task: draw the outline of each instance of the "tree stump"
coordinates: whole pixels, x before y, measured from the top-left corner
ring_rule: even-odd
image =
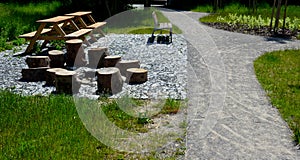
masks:
[[[67,52],[66,63],[67,67],[80,67],[85,66],[87,61],[86,62],[84,50],[82,46],[83,41],[80,39],[74,39],[66,41],[66,46]]]
[[[117,68],[119,68],[121,75],[126,77],[127,79],[126,75],[127,69],[132,68],[140,68],[140,64],[139,60],[123,60],[119,61],[116,65]]]
[[[48,56],[29,56],[29,58],[28,56],[26,60],[25,60],[29,68],[47,67],[49,67],[50,60]]]
[[[59,93],[63,93],[68,94],[77,93],[79,92],[80,84],[77,80],[76,77],[76,72],[74,71],[59,71],[55,73],[55,82],[56,92]]]
[[[46,84],[44,85],[51,86],[55,86],[55,77],[56,77],[55,73],[61,71],[67,71],[66,69],[60,68],[49,68],[51,69],[47,69],[46,72],[46,78],[45,76]]]
[[[50,67],[53,68],[62,68],[64,67],[65,59],[63,51],[56,50],[52,50],[48,52],[50,60]]]
[[[107,55],[108,57],[108,48],[106,47],[102,47],[98,48],[95,48],[88,50],[88,55],[89,65],[87,66],[94,68],[103,68],[104,66],[104,60]]]
[[[44,81],[46,76],[45,77],[46,73],[46,70],[50,68],[48,67],[38,67],[36,68],[32,68],[22,69],[21,74],[22,72],[22,80],[33,82],[40,81]]]
[[[140,68],[129,68],[128,70],[127,68],[127,73],[126,77],[129,77],[125,80],[130,84],[140,84],[146,82],[148,80],[147,75],[147,73],[148,71],[144,69]]]
[[[112,55],[110,56],[106,56],[104,59],[104,67],[115,67],[117,63],[121,60],[121,56],[116,55]]]
[[[111,94],[115,94],[122,91],[123,81],[119,69],[114,67],[110,67],[108,68],[102,68],[97,71],[97,79],[98,93]]]

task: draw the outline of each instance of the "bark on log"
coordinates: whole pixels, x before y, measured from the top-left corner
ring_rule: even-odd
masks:
[[[59,93],[63,93],[68,94],[77,93],[79,92],[80,84],[77,80],[76,76],[76,72],[74,71],[59,71],[55,73],[55,82],[56,92]]]
[[[107,55],[108,57],[108,48],[106,47],[102,47],[98,48],[95,48],[88,50],[88,58],[89,62],[88,67],[93,68],[103,68],[104,66],[104,60]]]
[[[97,92],[101,94],[114,94],[118,93],[122,91],[123,81],[119,69],[114,67],[110,67],[108,68],[102,68],[97,71],[97,80],[98,90]]]
[[[21,74],[22,72],[22,80],[32,82],[40,81],[44,81],[45,80],[46,70],[50,68],[48,67],[39,67],[37,68],[32,68],[22,69]]]
[[[140,68],[129,68],[128,70],[127,68],[127,73],[126,77],[128,77],[126,81],[130,84],[140,84],[146,82],[148,80],[147,75],[147,73],[148,71],[144,69]]]
[[[63,51],[56,50],[52,50],[48,52],[50,60],[50,67],[53,68],[62,68],[64,67],[65,59]]]
[[[29,68],[47,67],[49,67],[50,61],[50,60],[48,56],[30,56],[29,58],[28,56],[26,60],[25,60]]]
[[[46,77],[45,75],[46,84],[44,85],[51,86],[55,86],[55,73],[61,71],[67,71],[66,69],[60,68],[51,68],[46,70]]]
[[[66,45],[67,53],[66,63],[67,67],[80,67],[85,66],[87,62],[85,58],[85,55],[84,50],[82,46],[83,41],[80,39],[74,39],[66,41]]]
[[[104,59],[104,67],[115,67],[117,63],[121,60],[121,56],[113,55],[111,56],[106,56]]]

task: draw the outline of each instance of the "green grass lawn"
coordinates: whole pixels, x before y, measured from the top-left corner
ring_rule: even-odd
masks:
[[[0,3],[0,51],[8,49],[12,49],[13,45],[19,45],[25,43],[24,39],[19,39],[17,38],[20,34],[36,30],[38,26],[35,21],[41,19],[45,17],[53,16],[59,8],[61,6],[60,2],[53,1],[53,2],[30,3],[25,5],[21,5],[14,3]]]
[[[0,159],[129,159],[135,157],[138,159],[155,159],[155,153],[141,154],[134,154],[116,151],[104,145],[95,138],[87,131],[79,117],[72,96],[64,95],[36,96],[22,96],[11,93],[7,91],[0,91],[0,151],[1,149]],[[147,132],[148,130],[144,125],[151,121],[151,117],[137,117],[129,116],[119,108],[115,100],[101,98],[101,107],[106,116],[116,125],[121,128],[125,128],[134,132]],[[168,99],[164,105],[161,114],[174,113],[174,109],[178,110],[181,104],[180,101]],[[138,105],[142,105],[145,101],[130,99],[126,99],[126,102],[129,101],[133,104]],[[176,155],[169,157],[171,159],[176,157]],[[91,104],[88,101],[86,105]]]
[[[272,104],[277,107],[282,116],[283,119],[286,120],[290,127],[294,132],[294,137],[296,142],[299,143],[300,141],[300,50],[288,50],[286,51],[279,51],[267,53],[259,58],[254,62],[255,71],[258,79],[261,84],[265,90],[267,94],[271,99]]]

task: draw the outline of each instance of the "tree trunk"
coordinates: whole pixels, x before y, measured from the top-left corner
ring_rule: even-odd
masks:
[[[272,8],[272,12],[270,24],[269,32],[273,31],[272,30],[273,20],[275,9],[276,4],[276,0],[274,0],[273,7]]]
[[[213,9],[215,13],[219,8],[219,0],[214,0],[214,2]]]
[[[275,22],[274,31],[276,33],[278,29],[280,16],[281,6],[282,0],[278,0],[277,9]]]
[[[151,0],[145,0],[144,5],[144,7],[151,7]]]
[[[108,2],[109,1],[105,0],[104,4],[105,2],[105,6],[108,12],[109,17],[113,16],[112,15],[109,7]]]
[[[283,25],[283,34],[285,34],[285,30],[286,18],[287,5],[287,1],[289,0],[285,0],[285,5],[284,12]]]
[[[252,8],[253,6],[252,11],[254,13],[256,13],[256,8],[257,0],[253,0],[253,4]]]

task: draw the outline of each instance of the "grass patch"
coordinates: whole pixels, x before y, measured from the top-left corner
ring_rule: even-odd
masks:
[[[28,32],[33,31],[37,29],[38,25],[35,21],[46,17],[53,16],[56,12],[61,6],[61,2],[54,1],[52,2],[30,3],[25,5],[21,5],[17,3],[0,3],[0,11],[1,9],[0,16],[0,51],[8,49],[12,49],[13,45],[19,45],[24,43],[26,41],[18,39],[18,35]]]
[[[287,50],[285,51],[279,51],[267,53],[259,58],[254,62],[255,71],[258,79],[262,86],[266,90],[267,94],[271,99],[272,104],[277,107],[282,116],[284,120],[286,120],[290,127],[294,132],[294,137],[296,142],[299,143],[300,141],[300,93],[300,79],[299,81],[300,73],[300,50]]]
[[[134,154],[116,151],[106,146],[93,137],[86,129],[79,117],[72,96],[64,95],[36,96],[23,96],[12,93],[8,91],[0,91],[0,148],[1,150],[0,159],[155,159],[155,153],[149,153],[145,155],[139,154]],[[112,122],[119,127],[134,132],[147,132],[145,125],[151,121],[151,117],[137,117],[129,115],[119,108],[118,103],[114,100],[103,98],[99,101],[99,105],[110,120]],[[146,104],[144,101],[125,98],[121,100],[125,103],[129,103],[137,106]],[[171,99],[167,104],[179,104]],[[88,106],[90,102],[85,105]]]
[[[233,3],[231,4],[224,7],[224,8],[219,10],[215,13],[205,17],[200,18],[200,21],[204,23],[212,23],[216,22],[223,23],[233,23],[238,21],[240,22],[241,21],[245,23],[239,23],[242,24],[253,24],[253,23],[265,26],[268,26],[270,22],[270,18],[272,13],[272,7],[271,7],[267,4],[262,5],[258,6],[257,11],[253,14],[252,10],[243,5],[241,5],[237,3]],[[287,22],[291,30],[292,28],[300,29],[300,6],[288,6],[287,11],[288,22]],[[192,10],[197,11],[206,12],[207,9],[210,12],[212,12],[212,6],[205,6],[203,7],[199,6]],[[282,6],[282,13],[281,11],[282,14],[284,9]],[[281,19],[283,18],[283,14],[282,15]],[[282,19],[281,21],[283,24]]]
[[[104,27],[104,31],[108,33],[125,34],[151,34],[154,26],[154,21],[152,17],[152,12],[156,10],[157,17],[160,23],[161,22],[169,22],[169,20],[159,11],[154,8],[147,8],[143,9],[138,9],[130,10],[114,16],[110,18],[107,20],[108,24]],[[180,29],[176,26],[173,25],[173,32],[178,34],[182,33]]]
[[[176,100],[168,98],[165,103],[164,107],[162,108],[161,113],[166,114],[175,114],[179,111],[181,106],[182,106],[181,103],[181,101],[180,100]]]

